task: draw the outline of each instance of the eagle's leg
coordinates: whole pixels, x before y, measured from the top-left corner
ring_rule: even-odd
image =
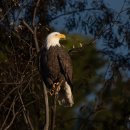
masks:
[[[62,83],[63,83],[63,80],[59,82],[53,84],[51,91],[49,93],[51,96],[55,94],[58,94],[59,90],[60,91]]]
[[[48,91],[49,95],[52,96],[54,95],[54,90],[50,89],[52,90]]]
[[[54,83],[51,90],[47,92],[51,95],[49,96],[52,96],[57,93],[57,88],[60,88],[58,87],[59,83],[59,82],[55,83]],[[58,92],[59,92],[59,91],[58,90]]]
[[[57,93],[61,90],[61,86],[63,82],[63,80],[59,81],[61,82],[56,83],[56,86],[55,93]]]
[[[58,93],[60,90],[60,84],[61,83],[57,82],[55,88],[55,93]]]

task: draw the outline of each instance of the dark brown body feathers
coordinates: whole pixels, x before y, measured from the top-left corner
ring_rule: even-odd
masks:
[[[45,48],[42,49],[40,53],[40,72],[45,83],[48,88],[51,88],[53,84],[58,82],[65,81],[63,82],[67,81],[68,84],[72,87],[72,64],[71,59],[68,53],[64,51],[64,49],[63,48],[58,46],[53,46],[55,47],[50,47],[48,50]]]

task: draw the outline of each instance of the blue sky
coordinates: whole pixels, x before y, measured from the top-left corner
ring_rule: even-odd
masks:
[[[66,30],[65,29],[65,20],[63,20],[67,18],[67,16],[63,17],[65,16],[61,17],[60,17],[49,24],[57,31],[68,31]],[[104,0],[105,3],[111,8],[117,11],[118,13],[122,7],[124,0]],[[84,32],[80,29],[77,30],[69,31],[69,33],[80,33],[80,34]],[[92,1],[90,0],[88,0],[88,3]],[[73,0],[75,1],[77,0]]]
[[[124,0],[104,0],[107,4],[108,2],[108,5],[112,8],[118,10],[116,11],[120,11],[120,10],[123,4]]]
[[[124,0],[104,0],[104,1],[108,6],[108,7],[112,9],[118,13],[120,12],[124,2]],[[116,57],[116,55],[120,56],[124,56],[128,55],[129,52],[127,44],[124,41],[121,46],[117,47],[115,50],[115,48],[112,50],[110,47],[110,51],[113,51]],[[55,20],[51,23],[51,26],[57,31],[66,31],[65,28],[65,20],[64,20],[66,16],[65,17],[61,17]],[[102,38],[98,39],[96,42],[98,43],[96,44],[98,49],[103,50],[105,48],[106,44],[104,42]],[[67,33],[71,33],[84,34],[83,30],[80,27],[76,30],[75,30],[67,32]],[[127,12],[123,13],[122,14],[122,20],[124,23],[127,18],[125,14]],[[129,74],[127,69],[126,73],[125,71],[123,72],[125,76],[126,75],[125,77],[130,77],[130,72]],[[116,28],[116,26],[114,26],[115,33],[117,31]],[[92,2],[92,0],[88,0],[88,4],[90,2]],[[127,6],[127,4],[125,4],[124,7],[125,9]],[[121,36],[119,36],[119,40],[120,39],[122,40]],[[109,60],[107,56],[108,62]],[[75,1],[77,0],[73,0]],[[88,34],[87,35],[88,37]]]

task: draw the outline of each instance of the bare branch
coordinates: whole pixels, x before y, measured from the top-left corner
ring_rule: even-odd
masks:
[[[51,116],[51,130],[54,130],[56,126],[55,124],[56,120],[56,107],[57,103],[56,105],[57,101],[57,98],[58,94],[57,96],[58,92],[57,90],[54,92],[53,105],[51,111],[52,109],[51,113],[52,111]],[[63,81],[61,81],[57,87],[57,89],[61,87],[61,85]]]
[[[12,7],[8,9],[6,13],[4,14],[0,20],[0,22],[2,22],[6,16],[7,15],[8,15],[14,6],[12,6]]]
[[[27,124],[31,129],[32,130],[34,130],[34,128],[29,117],[29,115],[26,110],[24,103],[22,99],[22,97],[18,89],[18,94],[23,108],[23,113],[25,120],[25,121]]]
[[[11,111],[11,109],[13,105],[13,103],[12,103],[9,109],[4,121],[0,129],[1,130],[2,130],[5,125],[8,118]]]
[[[12,109],[13,116],[10,122],[6,127],[4,130],[8,130],[10,128],[14,121],[16,116],[18,113],[17,111],[15,114],[15,108],[14,110],[15,102],[14,100],[12,106],[13,111]]]
[[[49,128],[49,107],[48,96],[45,84],[43,83],[45,82],[42,82],[44,90],[44,94],[45,104],[45,110],[46,116],[45,123],[44,130],[48,130]]]
[[[33,18],[32,25],[33,23],[34,31],[34,39],[37,51],[38,53],[40,51],[37,38],[37,26],[35,24],[35,19],[37,11],[38,5],[39,7],[40,0],[38,0],[34,9]]]
[[[47,92],[46,87],[43,81],[42,82],[42,83],[44,91],[45,107],[45,110],[46,116],[44,130],[48,130],[49,128],[49,109],[48,96]],[[35,24],[35,19],[37,11],[38,5],[39,7],[40,0],[38,0],[35,7],[33,16],[33,20],[32,23],[33,21],[34,33],[33,35],[34,39],[37,52],[38,53],[40,51],[38,43],[37,34],[37,28]]]
[[[54,94],[53,105],[51,111],[52,109],[51,120],[51,130],[54,130],[55,129],[55,125],[56,113],[56,108],[57,96],[58,95]]]
[[[30,26],[26,23],[27,22],[23,20],[22,22],[28,29],[33,35],[34,33],[34,32]]]
[[[40,51],[37,38],[37,27],[34,27],[34,36],[33,34],[34,38],[35,44],[37,52],[38,53]]]
[[[34,40],[36,48],[37,53],[39,53],[40,49],[39,48],[37,36],[37,26],[35,24],[35,19],[37,11],[38,5],[39,7],[40,0],[38,0],[34,9],[33,17],[32,26],[33,24],[33,29],[27,24],[29,23],[25,23],[27,22],[23,20],[22,22],[33,35]],[[44,91],[45,106],[45,114],[46,112],[45,123],[44,130],[48,130],[49,128],[49,107],[48,96],[45,84],[44,83],[43,81],[42,83]],[[22,105],[25,111],[25,108],[23,102],[22,103]],[[20,100],[22,101],[22,99]]]
[[[39,7],[40,0],[38,0],[34,9],[33,18],[33,27],[35,27],[35,19],[37,11],[38,5]]]
[[[12,93],[19,87],[16,87],[12,89],[7,95],[1,103],[0,106],[1,109],[2,106],[9,97],[11,93]]]
[[[17,114],[18,114],[18,112],[16,114],[14,109],[14,106],[15,106],[15,100],[16,100],[16,96],[15,96],[13,101],[12,104],[11,104],[9,109],[7,115],[6,115],[5,119],[0,129],[0,130],[6,130],[9,129],[10,127],[13,123]],[[4,127],[6,124],[7,121],[11,112],[11,109],[12,109],[13,116],[10,122],[5,128]],[[4,128],[4,129],[3,128]]]
[[[81,12],[79,11],[81,10],[73,10],[66,13],[63,13],[51,18],[50,21],[52,21],[59,18],[60,17],[69,15],[77,13]],[[88,8],[81,11],[86,11],[96,10],[98,9],[92,8]]]

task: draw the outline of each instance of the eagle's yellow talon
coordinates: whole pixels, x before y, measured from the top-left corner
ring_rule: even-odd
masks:
[[[48,90],[48,94],[51,96],[55,95],[54,94],[53,92],[49,91]]]
[[[59,82],[57,82],[56,85],[59,85]]]
[[[61,90],[61,86],[63,82],[63,80],[60,82],[55,83],[52,85],[52,89],[48,92],[52,97],[54,94],[59,94],[57,93]]]

